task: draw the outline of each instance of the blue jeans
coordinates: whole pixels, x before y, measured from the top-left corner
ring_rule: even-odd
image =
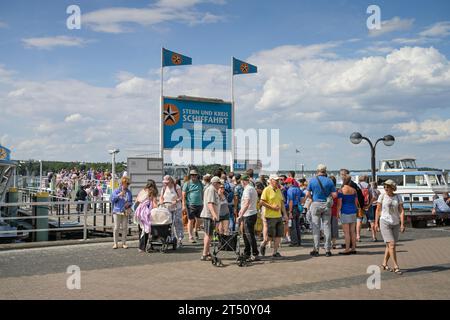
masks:
[[[234,232],[235,230],[235,224],[234,209],[234,205],[228,205],[230,214],[229,224],[229,228],[230,232]]]

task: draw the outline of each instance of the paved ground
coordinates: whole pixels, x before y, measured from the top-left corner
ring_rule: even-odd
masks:
[[[327,258],[322,255],[317,258],[310,258],[310,236],[306,236],[304,247],[296,248],[283,247],[281,251],[285,257],[277,260],[267,257],[263,261],[241,268],[234,264],[229,253],[224,255],[225,267],[217,268],[206,262],[199,261],[201,244],[187,245],[176,252],[162,253],[138,254],[136,242],[131,242],[129,250],[111,250],[111,244],[106,243],[7,251],[0,251],[0,299],[284,299],[366,299],[370,298],[389,299],[450,299],[450,227],[443,228],[409,229],[401,237],[399,248],[399,262],[405,273],[401,276],[388,272],[381,272],[381,289],[369,290],[366,284],[368,277],[367,266],[381,264],[384,251],[384,244],[368,242],[369,238],[364,238],[358,249],[358,255],[342,256],[337,255]],[[66,271],[69,265],[78,265],[81,270],[81,290],[68,290],[66,284],[69,275]]]

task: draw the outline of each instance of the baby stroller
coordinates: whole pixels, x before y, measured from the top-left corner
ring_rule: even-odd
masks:
[[[162,253],[166,253],[170,246],[171,246],[174,251],[177,247],[177,237],[172,236],[173,224],[173,218],[171,213],[166,207],[160,206],[151,210],[151,229],[149,238],[147,246],[147,251],[154,250],[154,246],[160,246],[159,251]]]
[[[245,256],[240,249],[240,235],[239,231],[235,231],[230,235],[226,235],[218,234],[216,229],[214,232],[214,237],[218,239],[218,241],[214,241],[213,244],[212,260],[211,261],[214,266],[219,267],[224,266],[221,259],[217,256],[221,252],[234,252],[236,258],[236,262],[239,267],[247,266],[248,263]],[[238,225],[238,230],[240,229]]]

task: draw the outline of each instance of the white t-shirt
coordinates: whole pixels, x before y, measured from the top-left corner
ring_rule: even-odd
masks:
[[[258,195],[256,189],[250,184],[245,187],[242,195],[241,204],[241,209],[244,205],[245,200],[249,200],[249,206],[247,210],[244,214],[243,216],[246,217],[254,215],[258,214],[257,213],[257,207]]]
[[[379,197],[377,202],[382,205],[381,215],[380,219],[382,219],[386,222],[391,225],[396,225],[400,224],[400,216],[399,205],[403,204],[402,198],[398,195],[394,195],[393,198],[386,194],[381,194]]]

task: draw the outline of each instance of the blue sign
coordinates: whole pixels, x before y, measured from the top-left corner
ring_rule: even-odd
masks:
[[[187,150],[192,149],[202,150],[206,148],[221,151],[231,150],[232,109],[232,104],[221,100],[217,100],[197,98],[172,98],[164,97],[163,103],[164,135],[164,149],[182,148]]]
[[[0,145],[0,161],[9,162],[10,160],[10,150]]]

